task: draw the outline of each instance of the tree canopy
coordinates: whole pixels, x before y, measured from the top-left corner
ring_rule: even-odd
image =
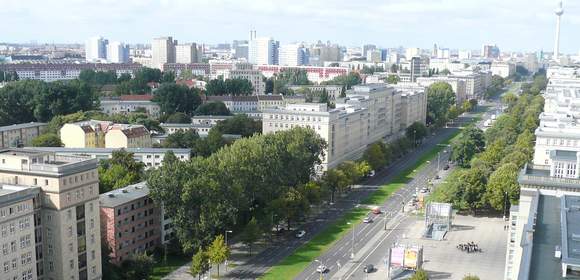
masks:
[[[198,89],[189,89],[188,87],[171,83],[164,83],[155,91],[153,101],[158,103],[162,113],[171,115],[176,112],[184,113],[190,116],[194,112],[201,103],[201,100]]]
[[[428,87],[427,90],[428,99],[427,102],[427,122],[430,124],[443,125],[447,120],[447,113],[451,107],[455,104],[456,98],[452,88],[448,83],[444,82],[436,82]]]
[[[233,79],[224,79],[226,80],[218,79],[210,80],[207,84],[205,94],[208,96],[233,95],[235,96],[244,95],[251,95],[253,92],[253,87],[251,82],[246,79],[237,78]]]
[[[196,115],[206,115],[223,116],[227,116],[231,115],[231,113],[224,103],[219,101],[216,101],[212,102],[207,102],[199,106],[194,113]]]

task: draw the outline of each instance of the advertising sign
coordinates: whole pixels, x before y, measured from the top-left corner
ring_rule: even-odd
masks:
[[[396,247],[391,249],[391,256],[390,263],[392,267],[402,267],[404,262],[404,258],[405,250],[403,247]]]
[[[404,268],[413,270],[417,268],[418,252],[419,251],[415,248],[407,248],[409,249],[405,249],[404,258]]]

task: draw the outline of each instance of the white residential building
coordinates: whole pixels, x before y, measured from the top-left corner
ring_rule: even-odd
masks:
[[[198,61],[198,56],[197,47],[196,43],[189,43],[187,44],[179,44],[175,46],[175,53],[176,57],[175,62],[178,63],[182,63],[186,64],[193,63],[197,63]]]
[[[121,42],[115,41],[111,42],[107,45],[107,61],[111,63],[128,63],[129,61],[129,47],[128,45]]]
[[[516,65],[514,64],[515,63],[494,61],[491,66],[491,71],[493,75],[497,75],[503,77],[501,78],[506,78],[515,74],[516,69]]]
[[[101,111],[109,115],[118,114],[127,114],[133,112],[137,112],[142,111],[153,118],[158,118],[160,114],[160,108],[157,103],[152,101],[153,95],[122,95],[122,96],[106,99],[100,99],[100,105]]]
[[[91,62],[106,61],[107,57],[107,47],[108,41],[102,37],[98,36],[99,37],[90,37],[85,44],[85,58],[87,62]]]
[[[278,65],[278,47],[279,43],[270,37],[265,37],[257,38],[253,37],[249,42],[249,48],[248,61],[253,64],[260,65]]]
[[[286,45],[281,45],[279,49],[279,65],[286,66],[297,66],[304,65],[308,63],[308,59],[307,50],[300,44],[288,44]]]
[[[0,148],[29,146],[32,145],[32,140],[40,135],[46,130],[47,124],[45,123],[33,122],[28,123],[16,124],[13,125],[0,127]]]
[[[326,67],[304,66],[300,66],[292,67],[288,66],[270,65],[257,65],[253,68],[261,71],[265,78],[269,78],[276,74],[288,70],[302,70],[306,71],[309,81],[317,84],[322,82],[331,80],[339,76],[348,75],[349,69],[345,67]]]
[[[177,40],[174,41],[172,37],[160,37],[158,38],[154,38],[151,46],[152,50],[152,59],[151,63],[153,67],[158,69],[163,70],[164,64],[169,63],[175,63],[176,59],[176,50]]]

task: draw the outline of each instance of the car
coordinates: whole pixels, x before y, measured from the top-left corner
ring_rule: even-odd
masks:
[[[297,237],[295,238],[301,238],[305,236],[306,232],[307,231],[301,230],[297,232],[295,236]]]
[[[363,220],[363,223],[371,223],[372,221],[373,220],[369,217],[365,217]]]
[[[316,272],[321,273],[325,273],[329,270],[328,269],[325,265],[320,265],[316,268]]]
[[[435,178],[435,180],[441,179],[442,178],[438,175],[436,175]]]
[[[368,174],[369,177],[371,177],[375,176],[375,171],[373,170],[371,170]]]
[[[449,165],[445,165],[443,168],[443,170],[447,170],[451,167]]]
[[[421,189],[421,192],[424,193],[429,192],[429,189],[425,187]]]
[[[379,207],[375,207],[372,209],[372,213],[376,215],[381,214],[381,209]]]
[[[373,272],[375,268],[374,267],[372,264],[368,264],[364,266],[363,270],[365,273],[369,273]]]

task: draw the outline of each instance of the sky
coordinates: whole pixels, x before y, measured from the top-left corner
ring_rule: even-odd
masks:
[[[454,49],[480,49],[483,43],[497,44],[502,50],[520,51],[553,50],[556,18],[553,12],[557,4],[555,0],[308,0],[0,0],[0,21],[4,27],[0,35],[0,42],[27,43],[33,41],[40,43],[82,43],[90,37],[100,35],[110,40],[131,43],[149,43],[153,37],[172,36],[180,42],[215,43],[230,42],[235,39],[247,39],[250,29],[257,30],[258,37],[269,36],[283,43],[300,42],[330,41],[349,46],[359,46],[363,44],[375,44],[382,47],[409,47],[432,48],[433,44]],[[561,52],[576,54],[580,53],[580,0],[564,0],[561,35]]]

